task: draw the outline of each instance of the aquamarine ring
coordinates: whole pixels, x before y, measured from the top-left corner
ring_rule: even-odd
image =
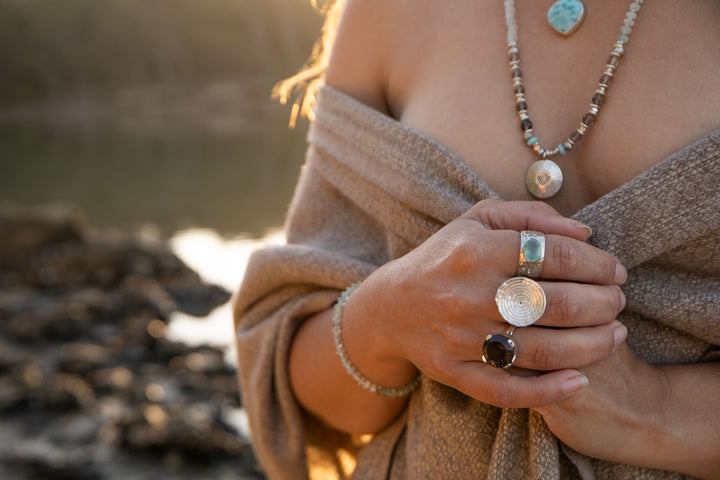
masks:
[[[534,231],[520,231],[520,248],[517,275],[532,278],[540,278],[542,275],[545,253],[545,236],[543,233]]]

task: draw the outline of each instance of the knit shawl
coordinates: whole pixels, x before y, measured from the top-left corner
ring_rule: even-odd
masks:
[[[425,376],[401,417],[369,441],[337,432],[302,411],[292,393],[288,372],[288,353],[294,332],[306,317],[330,307],[344,288],[368,276],[381,265],[407,253],[480,200],[499,197],[449,150],[423,133],[402,124],[324,84],[320,90],[315,120],[310,129],[307,159],[287,218],[287,245],[263,248],[251,257],[234,308],[242,400],[247,411],[255,451],[269,479],[275,480],[348,478],[372,480],[385,479],[620,479],[631,478],[680,479],[689,477],[589,458],[569,449],[550,432],[540,415],[527,409],[501,409],[479,402]],[[716,130],[576,213],[574,218],[590,226],[594,233],[588,242],[616,256],[628,268],[629,278],[622,287],[628,299],[619,319],[629,328],[627,343],[637,356],[652,364],[674,364],[716,361],[720,356],[720,133]]]

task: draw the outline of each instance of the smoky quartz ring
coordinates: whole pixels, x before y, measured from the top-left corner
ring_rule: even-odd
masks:
[[[482,361],[494,368],[506,369],[513,365],[518,353],[518,346],[512,335],[516,327],[512,326],[506,330],[504,334],[492,334],[487,336],[483,344],[483,350]]]

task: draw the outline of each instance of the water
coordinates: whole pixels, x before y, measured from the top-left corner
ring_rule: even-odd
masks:
[[[48,203],[71,203],[83,209],[91,225],[129,232],[149,232],[167,241],[172,249],[207,281],[234,291],[238,287],[250,252],[265,242],[282,242],[282,225],[304,157],[306,125],[292,131],[287,128],[289,109],[273,103],[268,97],[272,83],[258,83],[251,88],[246,85],[212,85],[193,92],[161,92],[136,89],[110,101],[76,99],[0,118],[0,200],[25,205],[40,205]],[[228,349],[228,361],[233,362],[231,306],[224,305],[202,320],[178,313],[170,319],[169,336],[193,344],[208,343]]]
[[[166,239],[179,230],[191,228],[210,228],[229,238],[241,234],[256,238],[281,225],[303,158],[305,146],[304,129],[290,131],[287,127],[287,110],[274,105],[268,97],[254,101],[266,103],[264,110],[250,125],[238,125],[225,131],[209,127],[213,119],[197,120],[201,127],[166,125],[161,128],[140,128],[122,123],[58,120],[52,124],[33,122],[0,122],[0,199],[26,205],[69,201],[83,209],[93,225],[134,231],[148,224],[155,225]],[[147,120],[137,119],[138,124]]]
[[[179,232],[170,240],[170,246],[179,257],[200,274],[204,281],[220,285],[231,291],[236,291],[243,277],[247,260],[253,251],[265,245],[277,245],[285,242],[283,230],[272,231],[259,240],[242,237],[232,238],[224,238],[215,231],[206,229],[193,229]],[[232,336],[233,332],[231,304],[228,303],[215,309],[206,318],[197,318],[178,311],[171,316],[167,334],[170,339],[183,341],[191,345],[211,344],[225,349],[227,362],[235,363],[235,354]]]

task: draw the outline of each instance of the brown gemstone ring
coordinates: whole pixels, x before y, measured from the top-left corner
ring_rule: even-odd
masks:
[[[483,350],[482,361],[494,368],[506,369],[513,365],[517,355],[518,347],[512,336],[515,327],[511,327],[503,334],[492,334],[487,336],[483,344]]]

